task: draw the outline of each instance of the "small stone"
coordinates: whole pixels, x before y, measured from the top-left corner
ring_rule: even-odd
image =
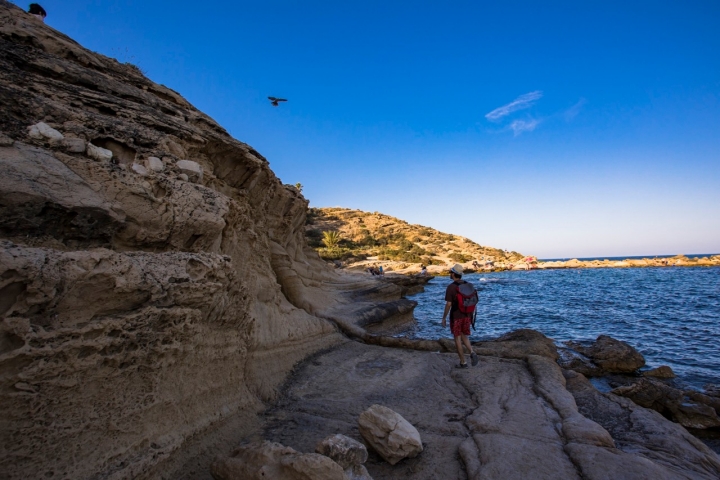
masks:
[[[364,465],[354,465],[354,466],[347,468],[344,472],[348,480],[373,480],[369,473]]]
[[[43,122],[40,122],[36,124],[28,127],[28,135],[32,138],[40,140],[41,139],[46,139],[52,143],[58,143],[63,140],[64,136],[58,131]]]
[[[133,163],[131,167],[132,170],[137,174],[143,176],[147,176],[150,174],[149,173],[145,166],[141,165],[142,164]]]
[[[179,160],[176,165],[182,173],[187,175],[190,181],[197,183],[201,183],[203,176],[203,170],[201,166],[196,162],[188,160]]]
[[[12,139],[2,133],[0,133],[0,147],[3,147],[12,146],[14,142]]]
[[[342,468],[328,457],[314,453],[301,453],[280,443],[264,442],[244,445],[236,449],[230,457],[218,456],[210,467],[212,477],[218,480],[268,479],[291,480],[311,479],[316,480],[348,480]]]
[[[642,372],[642,375],[647,377],[664,378],[675,378],[676,376],[670,366],[661,366],[656,368],[655,368]]]
[[[363,437],[377,453],[392,465],[394,465],[404,458],[413,458],[423,451],[420,435],[416,428],[399,414],[391,409],[380,405],[373,405],[360,414],[358,421],[360,433]]]
[[[96,146],[91,143],[87,143],[87,152],[88,156],[98,161],[105,162],[110,162],[113,156],[112,151]]]
[[[367,449],[363,444],[349,437],[340,434],[336,434],[326,438],[317,444],[315,451],[330,458],[340,465],[344,469],[365,463],[368,457]]]
[[[84,140],[80,138],[65,137],[61,143],[63,147],[67,152],[76,153],[83,153],[86,149],[86,144]]]
[[[184,174],[180,174],[179,176],[178,174],[178,179],[186,182],[190,180],[189,179],[188,175]]]
[[[162,161],[157,157],[150,157],[145,160],[145,165],[148,170],[158,173],[164,171],[164,165]]]

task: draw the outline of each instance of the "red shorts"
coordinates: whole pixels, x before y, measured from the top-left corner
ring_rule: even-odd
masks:
[[[462,335],[470,336],[471,317],[462,317],[464,318],[452,319],[450,321],[450,326],[452,334],[456,337]]]

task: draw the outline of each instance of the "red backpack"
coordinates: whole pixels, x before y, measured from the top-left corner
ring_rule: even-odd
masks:
[[[478,295],[476,290],[473,285],[467,282],[459,283],[457,290],[457,306],[459,311],[464,314],[471,316],[475,311],[478,300]]]

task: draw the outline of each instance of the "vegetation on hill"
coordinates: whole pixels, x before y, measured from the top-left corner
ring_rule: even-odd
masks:
[[[520,253],[507,251],[487,246],[482,246],[466,238],[451,234],[444,233],[428,227],[410,224],[403,220],[376,212],[372,213],[342,208],[312,208],[308,211],[306,225],[306,236],[310,245],[317,250],[321,257],[327,260],[345,260],[351,262],[361,261],[369,257],[376,257],[380,260],[390,260],[431,265],[443,265],[451,262],[464,263],[474,261],[517,261],[524,257]]]

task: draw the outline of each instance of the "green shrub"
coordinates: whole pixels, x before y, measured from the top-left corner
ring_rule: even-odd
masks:
[[[322,241],[328,249],[333,249],[337,247],[341,239],[339,232],[333,230],[329,231],[324,231]]]
[[[321,258],[328,261],[337,260],[345,260],[352,257],[357,255],[351,250],[338,248],[330,249],[325,248],[321,248],[316,250]]]
[[[370,247],[374,247],[379,245],[379,242],[373,237],[368,232],[361,240],[356,243],[361,246]]]
[[[305,231],[305,235],[308,242],[308,245],[314,248],[320,247],[322,244],[322,232],[318,229],[310,229]]]
[[[463,263],[468,262],[472,260],[472,257],[456,252],[452,253],[452,254],[448,255],[449,258],[459,263]]]

